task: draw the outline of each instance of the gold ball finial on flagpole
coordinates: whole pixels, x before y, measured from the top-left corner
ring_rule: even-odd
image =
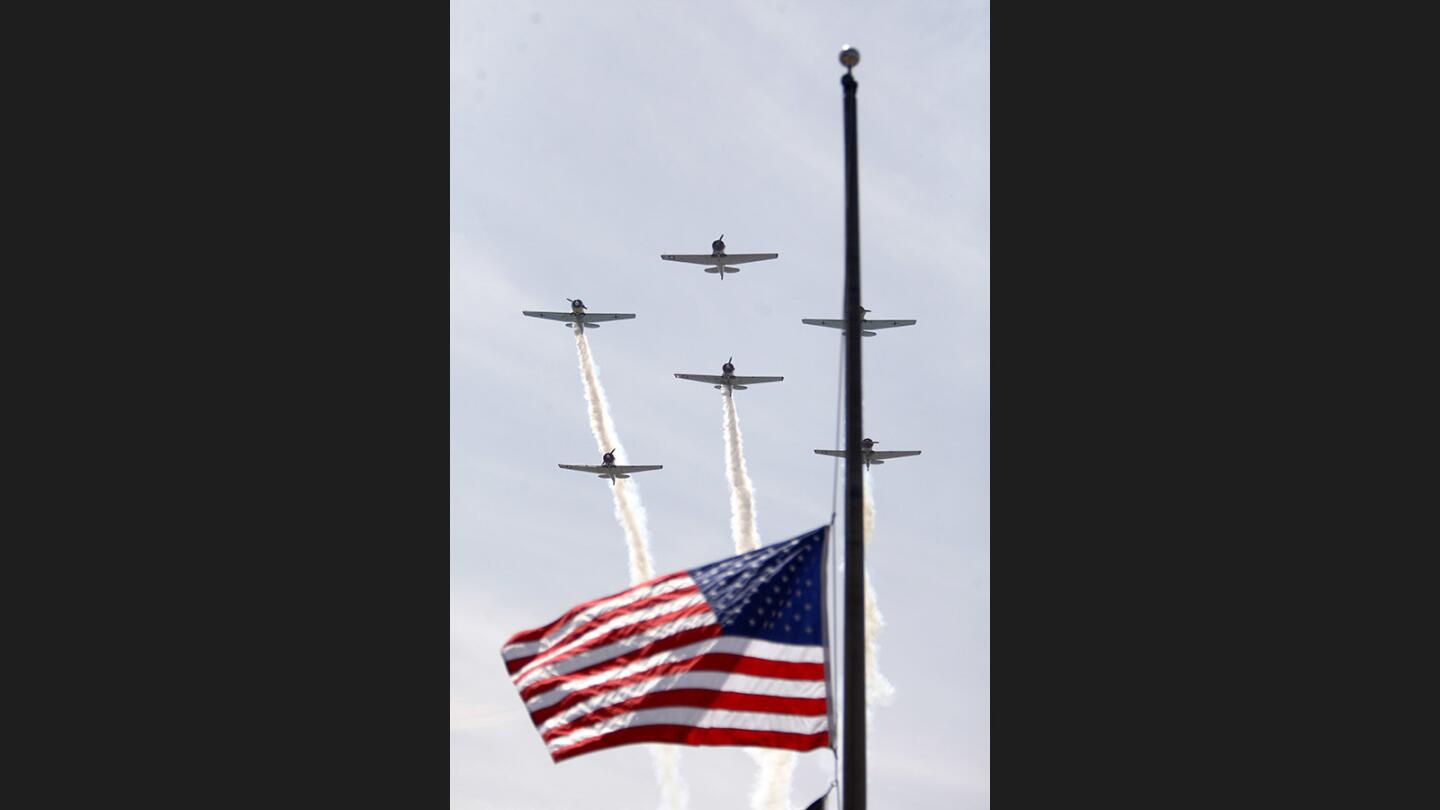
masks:
[[[841,47],[843,48],[839,55],[839,62],[848,69],[854,68],[860,61],[860,52],[847,44]]]

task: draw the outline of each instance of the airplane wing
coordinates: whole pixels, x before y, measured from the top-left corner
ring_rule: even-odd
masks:
[[[664,465],[636,465],[622,466],[618,465],[604,469],[614,472],[626,474],[657,470],[662,469]]]
[[[522,315],[551,320],[573,322],[576,316],[572,313],[526,311],[522,311]]]
[[[830,450],[823,450],[817,449],[813,451],[817,454],[842,458],[846,455],[844,451]]]
[[[900,320],[862,320],[861,330],[880,329],[913,325],[918,322],[913,319],[902,319]],[[846,322],[842,319],[802,319],[802,323],[807,324],[839,329],[844,329]]]
[[[559,468],[600,475],[635,473],[662,469],[663,465],[630,465],[626,466],[618,465],[611,466],[597,465],[582,465],[558,464]]]
[[[922,451],[871,451],[871,459],[879,460],[903,457],[919,455]]]
[[[636,317],[635,314],[588,313],[582,316],[586,322],[611,321],[625,319],[632,319]]]
[[[741,386],[772,382],[783,381],[783,376],[753,376],[747,377],[737,376],[730,379],[732,384]]]
[[[774,259],[778,257],[778,253],[766,253],[762,254],[730,254],[723,257],[725,265],[732,265]]]
[[[659,257],[664,260],[716,266],[722,263],[726,266],[778,258],[778,253],[768,253],[764,254],[730,254],[722,257],[708,254],[663,254]]]
[[[685,380],[689,380],[716,385],[722,384],[724,380],[723,376],[715,375],[692,374],[676,373],[674,377]]]

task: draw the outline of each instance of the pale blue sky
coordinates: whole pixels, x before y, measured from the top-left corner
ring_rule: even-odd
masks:
[[[829,520],[832,462],[810,452],[833,443],[839,333],[799,324],[802,317],[839,317],[843,262],[840,46],[858,46],[864,300],[876,317],[914,317],[920,324],[865,341],[866,431],[884,449],[920,449],[925,454],[874,469],[878,521],[869,563],[885,618],[880,667],[898,690],[895,704],[876,711],[870,742],[871,806],[930,810],[989,807],[989,9],[975,2],[451,2],[451,801],[465,810],[654,808],[659,799],[645,747],[626,747],[552,765],[505,675],[497,650],[507,635],[551,619],[571,605],[627,586],[625,546],[606,482],[558,469],[556,463],[596,463],[572,338],[562,326],[520,316],[521,309],[564,310],[566,297],[582,297],[593,311],[634,312],[639,317],[590,332],[591,345],[629,461],[666,465],[639,478],[657,572],[690,567],[732,554],[718,391],[673,377],[674,372],[713,373],[732,354],[739,374],[784,374],[786,381],[736,393],[763,543],[785,539]],[[680,761],[694,810],[747,807],[755,766],[741,750],[686,748]],[[701,252],[723,231],[730,252],[779,252],[722,282],[694,266],[659,261],[658,254]],[[794,802],[801,807],[829,784],[830,754],[804,754],[796,772]]]

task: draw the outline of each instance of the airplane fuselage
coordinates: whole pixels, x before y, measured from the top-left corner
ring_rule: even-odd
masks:
[[[732,388],[737,388],[740,390],[746,390],[747,386],[736,386],[733,384],[734,372],[734,367],[732,363],[728,362],[722,365],[722,384],[714,386],[717,390],[722,390],[727,387]]]
[[[598,476],[604,478],[608,478],[614,487],[617,479],[627,479],[631,476],[625,474],[609,473],[603,473]],[[611,467],[615,466],[615,459],[613,451],[603,454],[602,459],[602,467]]]

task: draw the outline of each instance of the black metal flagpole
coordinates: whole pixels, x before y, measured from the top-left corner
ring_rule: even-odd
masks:
[[[857,148],[856,139],[856,83],[850,71],[860,61],[859,51],[846,45],[839,56],[846,73],[842,76],[845,159],[845,225],[846,237],[844,315],[846,326],[844,331],[846,396],[845,493],[844,687],[842,733],[842,777],[840,781],[842,810],[866,810],[866,736],[864,615],[863,474],[861,450],[862,435],[860,258]]]

